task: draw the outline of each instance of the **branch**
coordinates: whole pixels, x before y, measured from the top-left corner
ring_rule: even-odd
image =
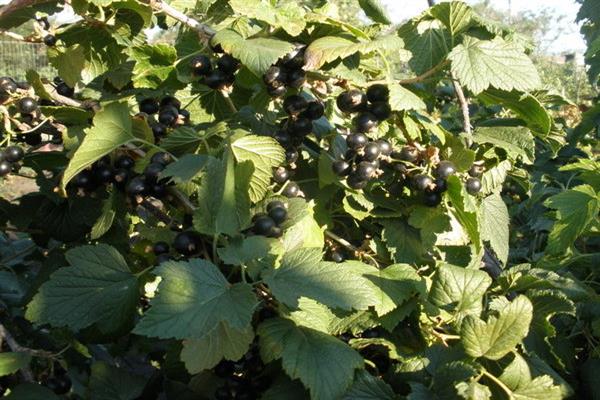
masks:
[[[89,109],[95,112],[100,111],[100,106],[97,101],[89,100],[81,101],[60,95],[56,90],[54,86],[50,84],[43,84],[43,86],[46,91],[54,101],[63,105],[80,108]]]
[[[467,135],[467,147],[471,147],[472,143],[472,131],[469,112],[469,104],[467,100],[460,84],[453,73],[451,73],[452,81],[456,94],[458,100],[462,111],[463,119],[463,130]]]
[[[212,36],[217,32],[209,26],[187,16],[183,13],[172,7],[161,0],[150,0],[151,7],[157,12],[162,13],[178,21],[196,31],[204,42],[209,42]]]
[[[411,84],[420,82],[425,80],[438,72],[449,64],[449,60],[444,60],[429,70],[422,74],[416,77],[400,80],[397,82],[400,84]]]
[[[12,352],[24,352],[34,354],[35,350],[28,349],[23,347],[15,340],[1,322],[0,325],[0,342],[5,341]],[[28,382],[34,382],[34,377],[32,372],[30,368],[28,366],[21,368],[20,372],[23,376],[24,380]]]

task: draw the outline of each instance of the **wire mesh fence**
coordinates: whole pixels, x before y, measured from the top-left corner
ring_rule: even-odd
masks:
[[[32,69],[37,71],[40,75],[51,79],[55,74],[54,70],[50,65],[46,53],[46,45],[39,43],[33,43],[5,40],[0,40],[0,76],[9,76],[15,79],[20,80],[25,79],[25,74],[27,70]]]

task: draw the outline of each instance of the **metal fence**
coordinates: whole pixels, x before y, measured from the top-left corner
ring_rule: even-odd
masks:
[[[54,69],[49,64],[46,52],[46,45],[39,43],[30,43],[6,40],[0,40],[0,76],[9,76],[15,79],[20,80],[24,80],[26,71],[30,69],[36,70],[40,75],[51,79],[55,74]]]

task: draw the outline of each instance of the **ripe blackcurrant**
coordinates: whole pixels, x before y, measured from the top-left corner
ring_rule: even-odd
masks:
[[[200,76],[204,76],[208,74],[212,69],[211,61],[210,58],[204,55],[198,55],[193,57],[190,64],[194,74]]]
[[[269,212],[269,217],[271,217],[274,222],[278,225],[285,221],[287,217],[287,211],[285,207],[273,207]]]
[[[126,183],[129,178],[130,174],[130,169],[120,168],[114,171],[113,180],[115,184],[118,188],[124,188]]]
[[[43,41],[46,46],[53,47],[55,46],[57,42],[57,38],[53,35],[49,34],[50,35],[46,35],[43,39]]]
[[[386,85],[382,84],[375,84],[368,87],[366,94],[368,101],[372,103],[381,102],[387,102],[389,99],[389,89]]]
[[[173,247],[176,252],[185,256],[189,256],[194,254],[198,252],[200,241],[199,237],[195,232],[191,231],[185,231],[177,234],[173,242]]]
[[[402,148],[400,152],[397,156],[398,159],[412,163],[416,163],[416,162],[419,158],[419,153],[418,149],[412,146],[406,146]]]
[[[378,158],[381,154],[381,150],[378,143],[374,142],[369,142],[363,149],[364,154],[362,155],[362,159],[368,161],[374,161],[378,159]]]
[[[376,102],[378,103],[374,103],[369,107],[369,111],[376,117],[378,121],[383,121],[388,119],[391,115],[391,109],[390,105],[386,102]]]
[[[368,143],[368,139],[367,136],[362,133],[354,133],[347,136],[346,141],[347,144],[350,149],[355,150],[362,148]]]
[[[426,190],[423,195],[423,204],[426,206],[431,207],[435,207],[439,205],[441,203],[442,199],[441,193],[436,190]]]
[[[19,110],[21,114],[30,114],[37,110],[38,106],[37,102],[34,99],[30,97],[25,97],[21,99],[20,98],[18,105]]]
[[[57,93],[62,96],[67,97],[72,97],[74,94],[74,89],[66,84],[65,82],[62,82],[57,84],[56,89]]]
[[[427,175],[423,174],[417,174],[419,175],[415,175],[412,179],[412,183],[415,189],[423,191],[427,189],[431,186],[432,186],[433,182],[432,178]]]
[[[5,160],[0,162],[0,177],[3,177],[9,174],[12,170],[12,164],[9,162]]]
[[[179,114],[177,109],[173,107],[166,107],[162,109],[161,110],[158,117],[158,121],[162,124],[168,126],[173,126],[177,120]]]
[[[89,170],[83,170],[73,178],[73,185],[77,188],[88,190],[92,190],[94,187],[94,180],[92,175]]]
[[[369,132],[377,127],[378,123],[376,116],[369,112],[363,112],[356,116],[353,120],[354,126],[358,132]]]
[[[286,182],[290,177],[290,173],[289,172],[286,168],[282,167],[279,167],[274,171],[273,176],[273,180],[277,183],[282,184]]]
[[[282,58],[281,62],[284,67],[291,70],[296,69],[300,69],[304,66],[304,62],[305,46],[303,45],[299,45],[291,52]]]
[[[151,194],[156,198],[160,199],[167,195],[167,186],[163,183],[159,182],[153,184],[151,190]]]
[[[311,119],[300,117],[295,119],[288,121],[288,131],[291,135],[296,136],[305,136],[309,134],[313,128]]]
[[[235,73],[240,66],[240,62],[229,54],[225,54],[217,60],[217,67],[222,71],[228,75]]]
[[[477,178],[481,176],[483,173],[485,169],[485,167],[481,165],[474,165],[469,169],[468,174],[472,177]]]
[[[285,148],[289,147],[292,143],[292,138],[290,134],[288,132],[284,131],[279,131],[275,134],[274,138],[278,141],[281,146]]]
[[[164,125],[160,123],[156,123],[152,125],[152,130],[154,137],[158,139],[164,137],[167,133],[167,127]]]
[[[368,182],[367,180],[362,179],[355,174],[356,173],[351,173],[346,179],[346,183],[350,188],[358,190],[363,189],[367,186]]]
[[[377,145],[378,143],[381,153],[381,155],[385,156],[389,156],[392,154],[393,148],[391,144],[387,140],[383,139],[379,139],[378,141],[377,139]]]
[[[150,115],[157,113],[159,110],[159,105],[158,101],[152,98],[148,98],[143,100],[139,103],[139,110],[144,113]]]
[[[283,85],[273,86],[275,85],[268,85],[267,90],[268,94],[272,97],[280,97],[284,95],[287,91],[286,87]]]
[[[285,83],[292,88],[301,88],[304,84],[306,80],[306,72],[300,69],[296,69],[288,72]]]
[[[109,166],[100,166],[98,167],[93,169],[94,178],[96,183],[101,184],[105,184],[109,183],[113,180],[113,176],[114,176],[112,168]]]
[[[0,77],[0,94],[2,93],[6,94],[13,93],[17,90],[18,86],[17,85],[13,79],[9,77]]]
[[[312,120],[316,120],[320,118],[324,115],[324,107],[322,103],[317,101],[310,101],[307,108],[302,114],[302,116],[308,118]]]
[[[232,83],[229,74],[219,69],[220,70],[214,70],[204,77],[204,83],[205,85],[212,89],[219,90],[223,89],[228,86]]]
[[[289,198],[293,198],[298,196],[300,191],[298,184],[292,181],[288,181],[284,189],[283,190],[282,195]]]
[[[256,234],[265,236],[268,235],[271,230],[276,224],[274,220],[269,216],[260,216],[254,221],[253,230]]]
[[[185,109],[181,109],[180,111],[179,109],[179,119],[182,120],[186,124],[190,122],[191,115],[189,111]]]
[[[353,173],[357,178],[361,180],[366,180],[364,181],[371,179],[374,175],[376,171],[376,168],[370,162],[366,161],[363,161],[358,164],[354,173]]]
[[[131,196],[144,195],[148,190],[148,186],[144,176],[136,176],[129,181],[127,185],[126,190],[127,194]]]
[[[456,171],[455,167],[453,163],[449,161],[441,161],[438,165],[436,169],[436,176],[443,179],[447,179],[449,176],[453,175]]]
[[[337,160],[332,163],[332,169],[334,173],[338,176],[342,177],[343,176],[347,176],[351,171],[351,167],[350,163],[344,160]]]
[[[148,164],[144,170],[144,175],[147,181],[152,182],[156,182],[161,172],[164,170],[165,166],[161,163],[151,162],[153,163]]]
[[[448,186],[447,182],[446,180],[441,178],[437,178],[434,183],[435,183],[435,188],[434,190],[439,193],[445,192],[447,190]]]
[[[336,102],[337,107],[344,113],[352,113],[357,112],[362,110],[366,107],[367,101],[366,95],[362,92],[358,90],[354,89],[342,93],[337,97]]]
[[[290,148],[291,149],[286,149],[286,153],[285,154],[286,158],[286,162],[289,164],[292,164],[296,162],[299,158],[299,153],[296,149]]]
[[[330,258],[333,262],[338,263],[344,262],[345,258],[343,254],[343,253],[337,250],[333,250],[330,254]]]
[[[263,77],[263,81],[267,84],[269,85],[275,82],[283,83],[286,79],[286,73],[281,67],[274,65],[267,70]]]
[[[482,185],[480,179],[471,177],[467,179],[466,183],[466,187],[467,191],[469,194],[474,195],[480,192],[482,188]]]
[[[284,208],[285,208],[285,203],[282,201],[278,200],[274,200],[270,202],[269,202],[266,209],[267,209],[267,212],[270,212],[272,209],[281,207]]]
[[[172,162],[172,158],[171,155],[163,151],[159,151],[152,155],[151,159],[150,160],[151,163],[159,163],[165,166]]]
[[[126,155],[121,155],[115,160],[114,165],[117,168],[129,169],[133,167],[135,165],[135,161],[130,156]]]
[[[170,248],[168,244],[168,243],[161,241],[154,243],[153,249],[153,253],[158,256],[159,255],[168,253]]]
[[[299,95],[293,95],[286,97],[283,103],[283,107],[285,111],[288,115],[296,115],[306,110],[309,104],[307,100],[303,97]]]
[[[166,96],[161,99],[160,103],[160,107],[163,108],[170,106],[173,107],[178,110],[181,108],[181,103],[178,99],[173,96]]]
[[[12,163],[18,162],[19,161],[23,159],[24,155],[24,151],[22,147],[15,145],[11,145],[13,146],[8,146],[4,151],[4,158],[8,161]]]

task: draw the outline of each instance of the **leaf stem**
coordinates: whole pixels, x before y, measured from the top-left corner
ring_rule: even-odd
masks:
[[[235,105],[231,99],[229,95],[225,90],[221,90],[220,92],[231,110],[233,113],[237,113],[238,111]]]
[[[512,390],[496,377],[487,371],[487,370],[483,369],[482,374],[484,376],[491,380],[507,394],[509,398],[513,398],[513,394]]]

